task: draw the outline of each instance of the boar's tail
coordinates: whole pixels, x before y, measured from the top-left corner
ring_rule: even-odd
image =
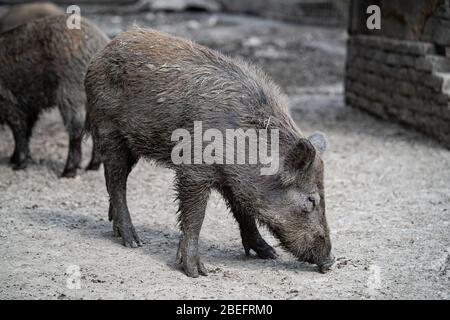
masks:
[[[90,136],[91,132],[91,127],[89,119],[87,115],[87,113],[85,119],[84,127],[82,131],[82,135],[83,137],[87,137]]]
[[[101,163],[102,163],[101,154],[101,150],[98,139],[98,135],[97,134],[98,130],[96,130],[95,126],[92,126],[89,115],[89,109],[87,109],[84,127],[82,131],[82,137],[84,138],[88,138],[86,137],[91,136],[93,145],[92,146],[92,154],[91,159],[89,164],[86,168],[86,170],[98,170]]]
[[[92,135],[93,135],[92,128],[93,130],[91,123],[89,115],[89,111],[87,111],[86,114],[85,118],[84,127],[82,131],[82,134],[83,138],[86,138]]]
[[[89,87],[88,87],[85,82],[86,99],[87,98],[86,100],[85,111],[86,109],[84,126],[82,133],[83,138],[84,137],[88,137],[91,135],[93,136],[92,115],[92,110],[91,105],[92,107],[92,102],[90,98],[91,95],[89,91]]]

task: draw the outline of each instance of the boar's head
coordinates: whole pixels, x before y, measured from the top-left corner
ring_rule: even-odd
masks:
[[[334,263],[334,258],[331,252],[331,242],[325,213],[324,170],[321,154],[325,151],[326,145],[325,137],[320,133],[315,133],[307,139],[302,137],[287,148],[285,154],[281,154],[282,164],[278,174],[268,177],[259,192],[260,203],[257,209],[259,211],[260,221],[268,227],[280,241],[284,247],[301,261],[317,264],[321,271],[325,271]]]

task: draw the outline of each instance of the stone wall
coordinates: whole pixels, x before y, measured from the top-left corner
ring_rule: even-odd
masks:
[[[366,7],[374,2],[366,1],[354,1],[351,6],[350,15],[348,49],[345,86],[346,103],[350,106],[362,109],[385,119],[396,121],[415,128],[437,139],[450,148],[450,27],[450,6],[449,1],[417,1],[391,0],[389,1],[377,1],[382,9],[381,30],[370,31],[366,27]]]

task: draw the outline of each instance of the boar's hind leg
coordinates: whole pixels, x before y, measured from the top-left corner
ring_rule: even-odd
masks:
[[[183,265],[184,272],[191,277],[197,277],[200,275],[207,276],[207,270],[201,261],[199,256],[198,243],[200,231],[204,218],[206,206],[209,196],[210,190],[209,186],[200,183],[186,177],[177,172],[177,186],[179,205],[179,220],[182,234],[177,253],[177,262]]]
[[[13,170],[20,170],[26,168],[29,158],[30,160],[29,147],[29,142],[31,135],[33,127],[38,117],[33,116],[26,121],[16,124],[12,124],[11,127],[13,133],[15,144],[15,148],[13,153],[10,159],[10,163],[13,164]]]
[[[138,236],[132,223],[126,200],[126,186],[128,176],[137,160],[130,151],[123,141],[116,139],[113,141],[110,140],[104,144],[106,150],[101,150],[105,160],[104,164],[106,184],[110,199],[109,219],[113,221],[113,229],[114,235],[122,237],[123,243],[126,247],[135,248],[143,245]]]
[[[241,212],[240,210],[234,209],[233,214],[239,224],[242,241],[246,255],[248,256],[250,253],[250,249],[254,250],[259,257],[263,259],[276,259],[277,257],[276,251],[263,239],[258,230],[256,223],[255,218],[247,214]]]

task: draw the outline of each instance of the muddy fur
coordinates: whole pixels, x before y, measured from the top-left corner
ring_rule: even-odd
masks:
[[[0,20],[0,32],[6,31],[14,28],[22,24],[24,24],[43,17],[58,15],[63,14],[62,10],[52,3],[48,2],[37,2],[35,3],[21,4],[13,6]]]
[[[140,246],[141,242],[132,224],[126,201],[126,182],[128,175],[140,157],[174,169],[176,173],[175,185],[179,202],[179,221],[182,234],[177,256],[187,275],[194,277],[207,272],[198,255],[198,239],[210,190],[217,190],[222,194],[240,226],[244,250],[248,254],[251,248],[262,258],[276,258],[275,250],[264,241],[257,228],[257,221],[270,229],[286,249],[299,259],[323,266],[332,263],[331,246],[326,219],[323,180],[323,163],[318,152],[324,149],[324,136],[318,133],[311,139],[317,148],[302,134],[290,117],[286,98],[261,70],[240,60],[230,58],[200,45],[156,31],[135,28],[119,35],[91,61],[86,77],[87,111],[87,127],[99,148],[104,165],[107,188],[110,198],[110,216],[115,234],[122,237],[125,245],[131,247]],[[280,169],[276,175],[260,175],[261,165],[183,165],[174,165],[171,159],[171,152],[176,142],[170,141],[174,129],[183,128],[193,133],[194,121],[202,121],[204,130],[215,128],[225,133],[225,129],[280,129]]]
[[[75,176],[81,160],[81,138],[84,125],[84,118],[83,113],[86,100],[84,89],[84,78],[88,64],[94,54],[104,47],[109,41],[106,35],[90,22],[85,19],[81,19],[81,30],[69,30],[66,25],[67,15],[62,15],[42,18],[0,34],[0,124],[7,124],[12,130],[15,142],[15,149],[11,159],[14,169],[22,169],[26,167],[29,156],[29,140],[31,136],[33,127],[42,111],[54,107],[58,107],[69,135],[69,152],[63,176],[70,177]],[[94,154],[91,163],[92,168],[99,167]]]

